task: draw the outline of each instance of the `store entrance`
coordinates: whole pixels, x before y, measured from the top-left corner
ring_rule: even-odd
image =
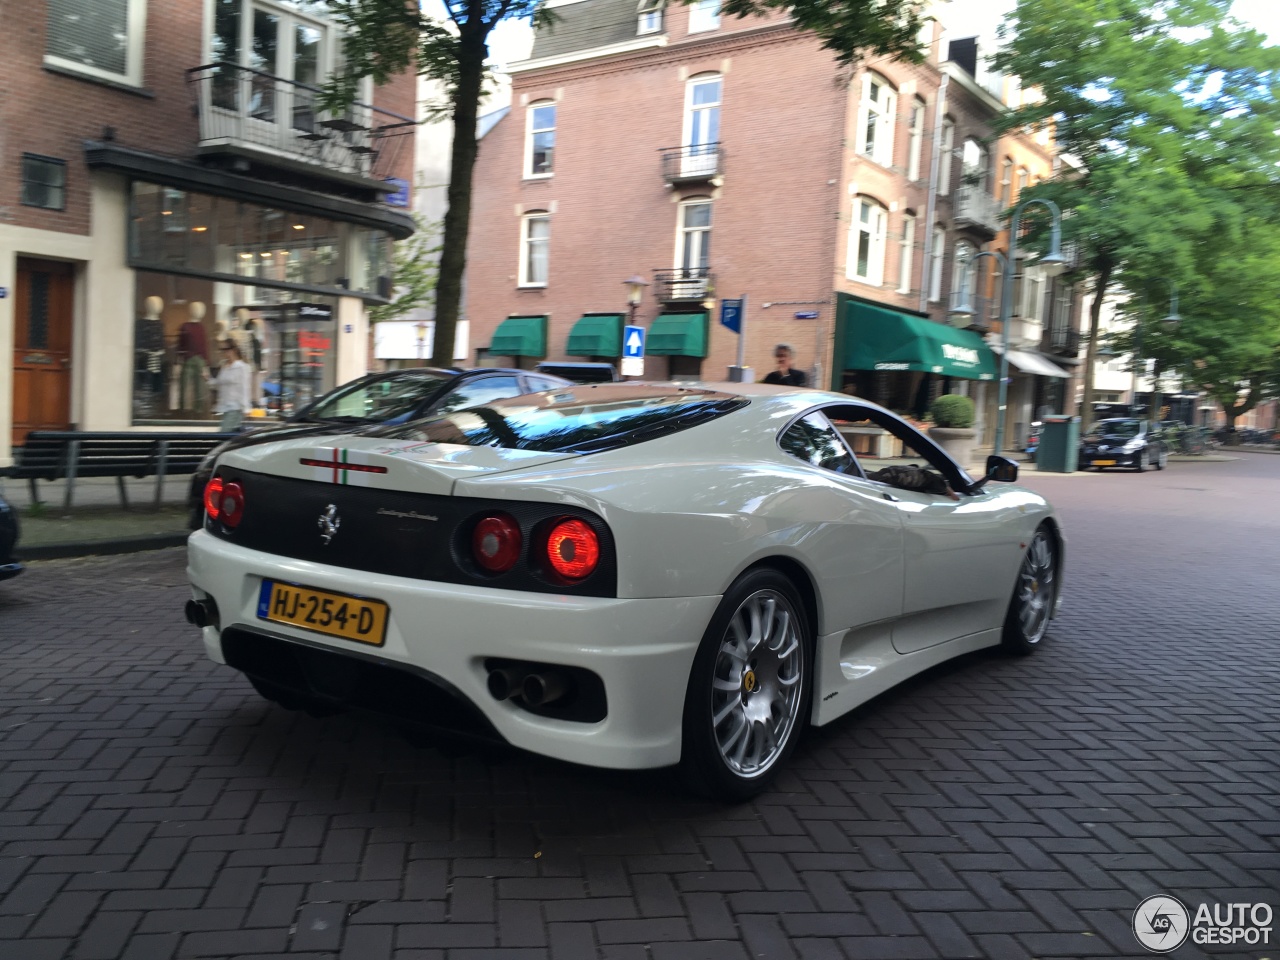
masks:
[[[74,283],[74,267],[64,262],[18,258],[15,297],[14,384],[12,441],[15,446],[23,443],[28,433],[35,430],[65,430],[70,426],[71,354]]]

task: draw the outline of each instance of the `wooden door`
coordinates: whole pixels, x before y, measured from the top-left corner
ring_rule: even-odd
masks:
[[[70,423],[71,351],[74,286],[74,268],[68,263],[18,258],[15,297],[13,444],[20,445],[30,431],[67,429]]]

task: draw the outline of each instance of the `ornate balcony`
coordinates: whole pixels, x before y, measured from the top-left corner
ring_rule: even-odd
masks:
[[[1078,330],[1061,327],[1053,327],[1045,331],[1041,343],[1041,351],[1068,358],[1078,358],[1081,345],[1081,335]]]
[[[719,177],[722,173],[723,151],[720,142],[661,149],[660,154],[663,178],[665,182],[672,185],[707,181]]]
[[[656,300],[662,304],[695,302],[700,303],[714,295],[714,274],[707,268],[678,268],[676,269],[654,270],[654,287]]]
[[[411,147],[416,124],[413,119],[357,101],[341,116],[320,109],[322,89],[234,64],[219,62],[188,70],[188,80],[195,95],[199,127],[199,150],[204,155],[226,154],[249,161],[367,187],[379,187],[394,168],[402,150]]]
[[[982,185],[962,183],[957,192],[954,209],[954,217],[957,227],[970,230],[985,235],[987,239],[994,238],[1001,229],[1001,210],[998,203]]]

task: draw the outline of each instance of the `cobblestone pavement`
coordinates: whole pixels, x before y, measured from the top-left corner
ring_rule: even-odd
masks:
[[[1168,892],[1188,904],[1268,901],[1280,916],[1280,651],[1280,458],[1245,456],[1231,463],[1177,464],[1162,473],[1105,475],[1085,481],[1028,473],[1027,482],[1058,501],[1069,537],[1067,607],[1041,652],[1022,661],[982,653],[940,668],[809,736],[777,788],[756,802],[727,810],[682,796],[669,775],[603,773],[515,753],[448,752],[417,746],[370,718],[296,716],[261,701],[235,672],[208,663],[180,611],[185,597],[182,551],[41,564],[0,590],[0,952],[4,960],[286,956],[335,960],[849,958],[1144,956],[1128,925],[1143,897]],[[1189,941],[1174,957],[1280,957],[1280,948],[1197,947]]]

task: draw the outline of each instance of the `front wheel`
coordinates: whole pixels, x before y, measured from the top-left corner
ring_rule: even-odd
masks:
[[[1056,598],[1057,552],[1052,536],[1043,525],[1037,531],[1024,556],[1003,627],[1002,646],[1008,651],[1022,655],[1031,654],[1046,634]]]
[[[744,801],[763,792],[794,749],[809,713],[812,692],[813,636],[805,611],[791,582],[779,572],[765,569],[747,572],[729,588],[712,618],[695,657],[687,688],[683,721],[682,774],[696,793],[731,802]]]
[[[1156,470],[1161,471],[1164,469],[1167,464],[1168,456],[1168,450],[1163,450],[1157,454],[1154,466]]]

